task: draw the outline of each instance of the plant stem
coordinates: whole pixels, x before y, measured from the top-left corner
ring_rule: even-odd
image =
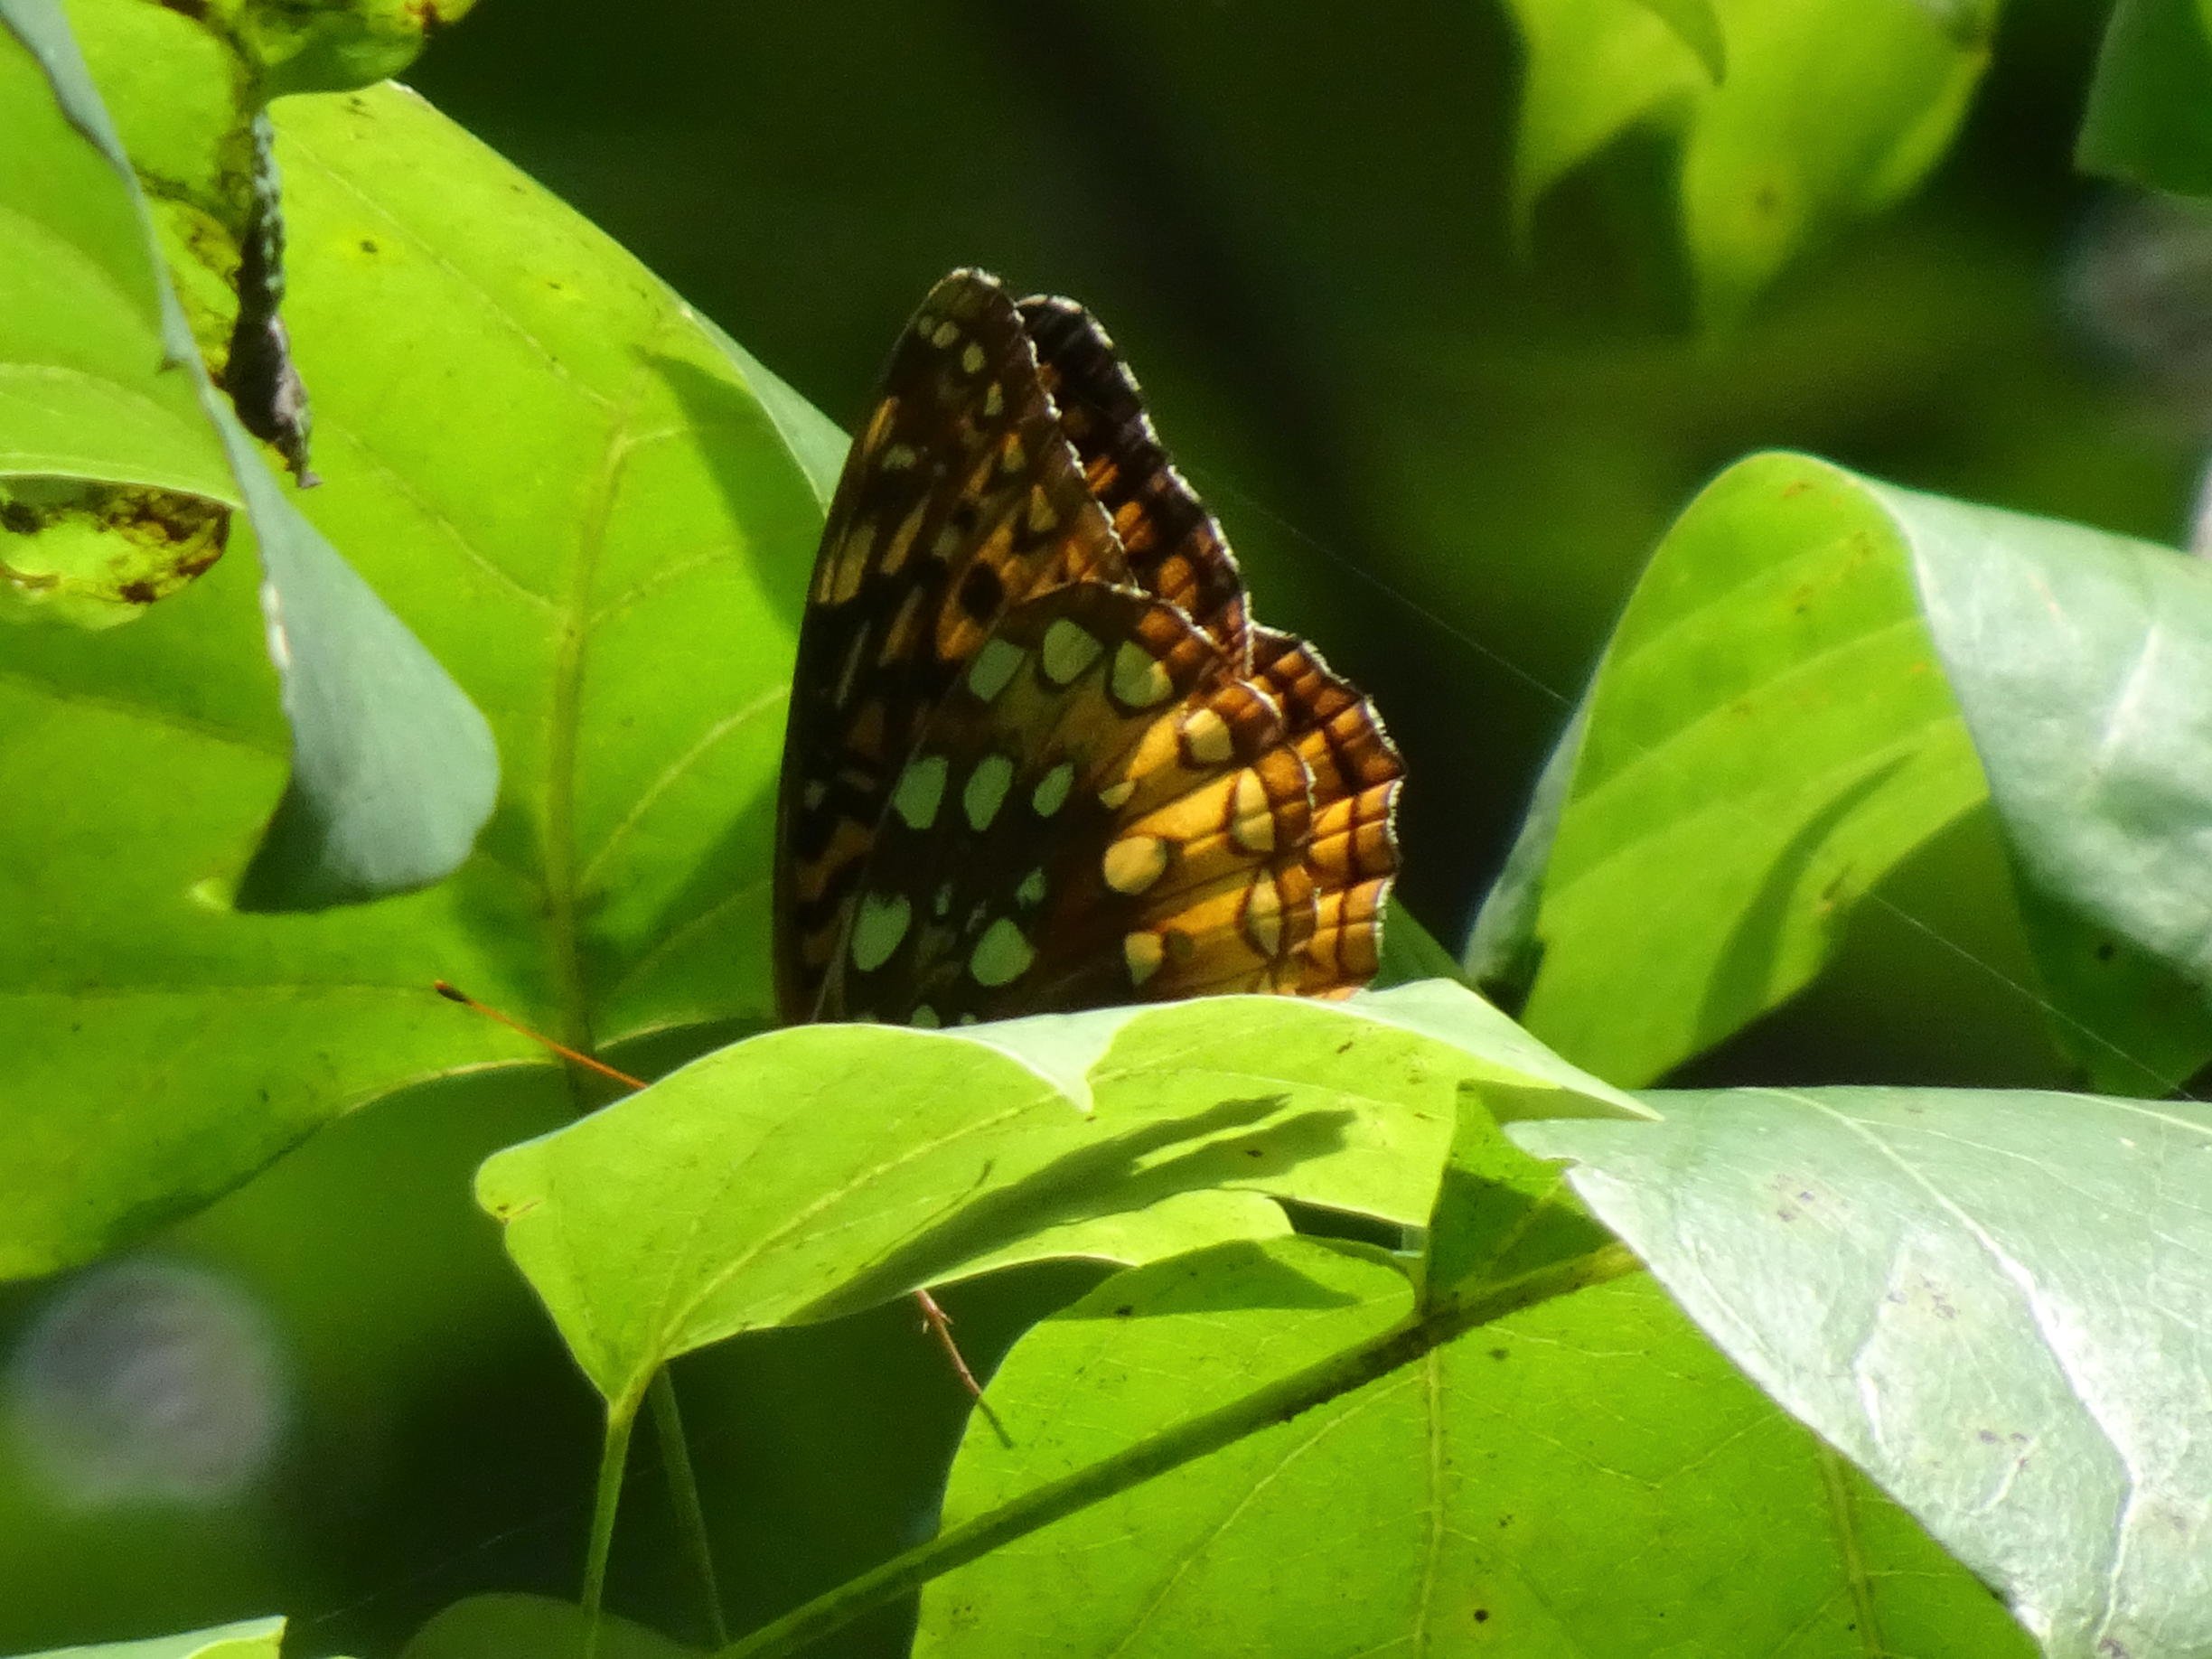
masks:
[[[727,1645],[729,1637],[698,1484],[670,1374],[665,1368],[656,1373],[649,1388],[648,1398],[677,1521],[688,1544],[705,1601],[711,1639],[717,1647]]]
[[[720,1651],[717,1659],[773,1659],[793,1653],[878,1607],[911,1593],[931,1579],[1067,1515],[1377,1380],[1469,1330],[1545,1300],[1642,1270],[1640,1261],[1622,1245],[1610,1244],[1584,1256],[1482,1289],[1465,1299],[1441,1301],[1407,1323],[1064,1477],[1048,1482],[839,1586]]]
[[[596,1485],[593,1519],[579,1604],[586,1620],[586,1659],[595,1659],[614,1527],[624,1476],[630,1437],[634,1420],[633,1402],[609,1408]]]

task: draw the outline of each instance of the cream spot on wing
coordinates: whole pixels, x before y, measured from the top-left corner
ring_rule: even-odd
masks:
[[[883,471],[895,473],[913,469],[918,459],[918,452],[913,445],[903,442],[889,445],[884,452],[878,464]]]
[[[1250,852],[1267,852],[1276,846],[1276,825],[1265,787],[1255,772],[1248,769],[1238,773],[1233,793],[1232,835],[1238,844]]]
[[[1136,785],[1135,778],[1125,778],[1100,791],[1098,796],[1101,804],[1110,811],[1118,811],[1133,794]]]
[[[1142,987],[1161,966],[1165,953],[1164,942],[1158,933],[1140,931],[1125,934],[1123,945],[1125,961],[1133,985]]]
[[[1171,852],[1170,844],[1158,836],[1134,835],[1120,839],[1110,845],[1101,859],[1102,875],[1109,886],[1128,896],[1142,893],[1158,880],[1167,867]]]
[[[993,922],[978,942],[970,958],[969,971],[978,983],[989,989],[1008,984],[1026,971],[1036,959],[1036,950],[1011,920],[1002,917]]]
[[[909,1024],[915,1027],[926,1029],[937,1029],[942,1023],[935,1010],[928,1004],[916,1005],[909,1018]]]
[[[941,349],[949,348],[961,334],[958,325],[947,318],[936,323],[928,333],[928,339],[933,345]]]
[[[979,762],[968,779],[963,793],[963,807],[971,828],[979,832],[992,822],[1009,792],[1015,766],[1010,758],[1001,754],[990,754]]]
[[[1015,895],[1017,902],[1026,907],[1034,907],[1044,900],[1048,891],[1046,877],[1042,867],[1031,870],[1017,887]]]
[[[971,375],[980,371],[985,362],[985,352],[979,343],[970,342],[962,351],[960,361],[963,371]]]
[[[987,417],[995,418],[1003,412],[1005,401],[1003,389],[998,381],[992,381],[987,388],[983,402],[983,409]]]
[[[1111,689],[1116,698],[1124,706],[1132,708],[1148,708],[1164,700],[1174,689],[1167,667],[1137,641],[1126,641],[1116,650],[1111,674]]]
[[[1229,726],[1216,711],[1210,708],[1201,707],[1191,711],[1183,719],[1181,739],[1186,755],[1192,765],[1218,765],[1229,760],[1233,751],[1233,737]]]
[[[1075,769],[1072,762],[1063,761],[1049,770],[1035,787],[1031,801],[1032,809],[1039,818],[1052,817],[1064,802],[1071,790]]]
[[[995,636],[985,641],[970,666],[967,678],[969,689],[984,702],[993,701],[1012,680],[1027,654],[1021,648],[1002,638]]]
[[[1040,663],[1045,678],[1055,686],[1066,687],[1089,669],[1103,653],[1103,645],[1094,635],[1065,617],[1055,619],[1046,629],[1040,647]]]
[[[1248,942],[1263,956],[1272,957],[1279,946],[1281,935],[1281,897],[1272,876],[1264,874],[1255,877],[1249,889],[1242,921],[1242,931]]]
[[[856,969],[870,972],[890,959],[906,933],[911,920],[912,905],[904,894],[869,894],[862,898],[854,923],[848,951]]]
[[[917,755],[902,772],[892,798],[892,807],[911,830],[925,830],[934,822],[942,797],[949,770],[947,758],[941,754]]]

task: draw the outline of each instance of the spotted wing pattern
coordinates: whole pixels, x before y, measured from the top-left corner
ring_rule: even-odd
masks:
[[[1374,972],[1382,902],[1396,866],[1392,811],[1401,767],[1371,707],[1298,640],[1250,624],[1242,581],[1217,525],[1167,458],[1112,344],[1082,310],[1058,299],[1011,302],[990,277],[963,270],[938,284],[902,337],[831,506],[802,625],[781,792],[776,895],[778,991],[786,1019],[861,1018],[929,1025],[1224,990],[1341,995]]]

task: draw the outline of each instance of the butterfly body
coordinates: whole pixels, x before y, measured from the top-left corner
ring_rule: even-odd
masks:
[[[1383,897],[1397,864],[1392,814],[1401,767],[1371,707],[1298,640],[1251,625],[1242,578],[1216,523],[1168,462],[1111,342],[1081,308],[1054,298],[1014,301],[987,275],[960,270],[938,283],[901,336],[830,509],[801,627],[780,796],[775,900],[778,997],[785,1020],[864,1018],[928,1026],[1223,990],[1336,995],[1373,973]]]

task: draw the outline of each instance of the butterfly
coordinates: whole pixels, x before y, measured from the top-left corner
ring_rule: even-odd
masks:
[[[1113,342],[1081,306],[1054,297],[1013,300],[992,276],[963,268],[937,283],[901,334],[830,506],[801,621],[780,788],[773,895],[776,991],[783,1020],[872,1020],[929,1026],[1215,992],[1345,995],[1377,969],[1383,903],[1397,867],[1393,810],[1403,768],[1372,706],[1300,640],[1251,623],[1243,582],[1217,522],[1167,459]]]

